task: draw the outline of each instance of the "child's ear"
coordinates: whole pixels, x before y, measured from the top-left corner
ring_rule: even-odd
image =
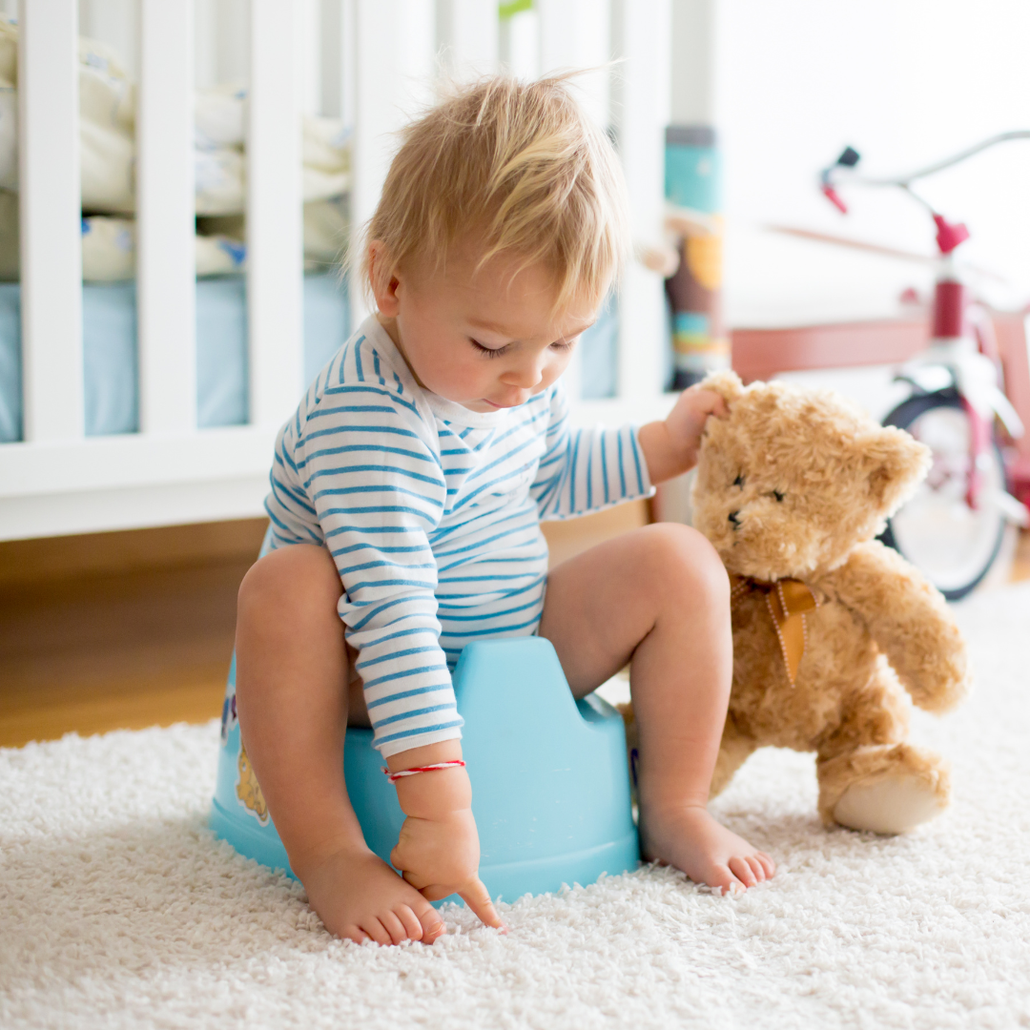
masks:
[[[380,240],[371,240],[368,245],[368,266],[370,283],[378,311],[388,318],[396,317],[398,306],[396,292],[397,280],[394,264],[385,244]]]
[[[931,451],[927,446],[917,441],[906,432],[894,427],[884,427],[858,441],[862,454],[862,461],[869,494],[876,508],[885,516],[891,515],[910,495],[929,470],[932,462]]]
[[[728,405],[732,403],[743,395],[744,389],[742,382],[735,372],[728,370],[722,370],[708,374],[699,384],[701,388],[711,390],[721,395]]]

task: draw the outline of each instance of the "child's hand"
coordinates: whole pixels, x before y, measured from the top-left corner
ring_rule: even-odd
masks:
[[[652,484],[657,484],[687,471],[695,465],[705,424],[710,415],[722,418],[728,416],[728,408],[722,396],[714,391],[696,385],[683,392],[672,411],[664,421],[648,423],[639,430],[638,439],[644,454]]]
[[[429,901],[439,900],[456,892],[484,924],[499,928],[503,926],[484,884],[478,878],[480,850],[477,830],[471,809],[462,809],[431,819],[408,816],[401,830],[398,843],[391,853],[391,863],[402,872],[405,880],[417,889]]]
[[[401,829],[398,843],[391,853],[391,862],[427,900],[436,901],[456,892],[486,925],[503,929],[503,925],[478,874],[480,851],[478,834],[471,808],[471,785],[465,767],[455,767],[402,778],[396,782],[398,800],[407,817]],[[461,759],[459,740],[449,740],[389,756],[388,761],[391,772]]]
[[[672,444],[690,456],[691,464],[695,463],[705,423],[710,415],[722,418],[728,415],[727,405],[723,397],[714,391],[695,385],[683,392],[672,411],[666,419],[666,423]]]

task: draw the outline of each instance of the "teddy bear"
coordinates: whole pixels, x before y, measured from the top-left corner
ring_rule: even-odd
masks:
[[[842,398],[827,391],[799,389],[779,382],[743,384],[732,371],[712,374],[701,385],[723,396],[729,417],[707,419],[693,493],[693,524],[712,544],[729,572],[734,661],[729,707],[711,789],[716,797],[755,749],[769,745],[816,753],[820,815],[825,823],[885,834],[903,833],[939,814],[949,804],[950,786],[947,766],[938,755],[906,742],[910,700],[927,711],[942,712],[960,702],[968,687],[964,644],[942,595],[905,558],[876,540],[889,516],[909,497],[930,466],[930,450],[899,429],[882,427]],[[631,709],[625,713],[631,748],[636,744]]]

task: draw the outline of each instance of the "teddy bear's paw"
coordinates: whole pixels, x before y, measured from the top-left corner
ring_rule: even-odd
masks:
[[[947,797],[942,797],[937,785],[932,778],[911,773],[900,773],[869,783],[856,783],[847,788],[834,807],[832,816],[836,822],[848,828],[884,834],[902,834],[938,816],[947,806]]]

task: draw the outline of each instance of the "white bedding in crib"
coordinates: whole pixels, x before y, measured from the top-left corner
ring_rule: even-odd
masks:
[[[105,282],[134,275],[135,145],[136,87],[110,48],[89,39],[79,39],[80,136],[82,207],[89,215],[83,222],[84,279]],[[245,206],[245,86],[228,85],[197,93],[194,102],[196,209],[198,216],[241,216]],[[338,120],[305,115],[303,121],[303,193],[305,204],[305,255],[311,264],[334,261],[347,237],[345,211],[338,199],[350,189],[350,152],[347,132]],[[0,191],[18,191],[17,58],[18,25],[0,15]],[[198,275],[219,274],[240,270],[244,260],[242,222],[228,230],[197,238]],[[17,278],[17,203],[0,192],[0,278]]]
[[[125,216],[93,215],[82,218],[82,255],[83,279],[87,282],[113,282],[134,278],[136,257],[136,225],[134,219]],[[304,204],[304,236],[305,270],[311,272],[337,264],[348,239],[349,225],[346,197],[336,197]],[[246,250],[242,215],[202,219],[203,232],[195,236],[196,274],[201,277],[242,272],[246,266]],[[16,193],[0,190],[0,282],[19,279],[19,242],[18,197]]]

